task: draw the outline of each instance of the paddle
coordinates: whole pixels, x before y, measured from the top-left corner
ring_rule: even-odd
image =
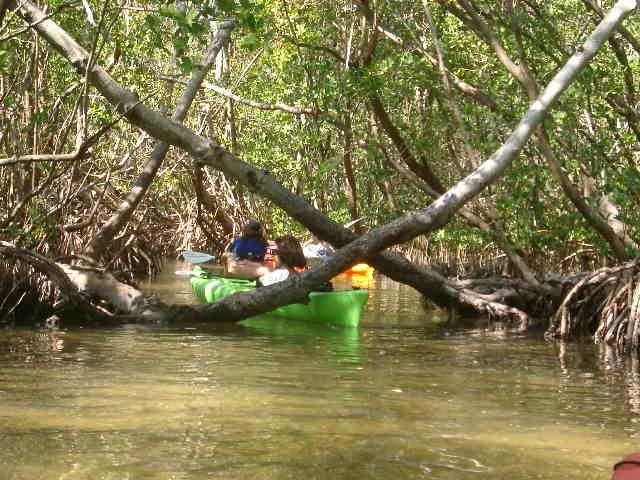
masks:
[[[175,273],[176,275],[183,276],[190,276],[199,275],[203,272],[202,271],[192,270],[176,270]]]
[[[202,263],[213,260],[217,257],[203,252],[189,251],[185,251],[180,254],[184,259],[186,261],[193,264]]]
[[[354,225],[367,218],[366,215],[355,220],[349,222],[343,225],[345,229],[346,228],[349,228]]]

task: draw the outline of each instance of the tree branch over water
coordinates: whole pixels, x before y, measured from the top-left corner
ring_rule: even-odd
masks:
[[[130,122],[147,131],[150,135],[183,149],[201,163],[222,172],[229,177],[235,179],[252,190],[269,199],[309,229],[314,234],[338,248],[357,238],[354,233],[328,218],[301,198],[288,191],[267,172],[249,165],[211,139],[200,136],[183,126],[166,118],[159,112],[142,105],[137,95],[118,84],[104,69],[97,65],[87,70],[87,66],[90,56],[80,45],[52,20],[46,20],[38,25],[38,31],[55,48],[74,65],[80,75],[88,74],[88,79],[120,112],[125,113]],[[396,253],[383,253],[368,259],[376,268],[394,280],[410,285],[440,305],[454,305],[460,302],[458,293],[454,287],[447,284],[446,278],[428,269],[418,267]],[[19,11],[27,21],[39,20],[43,14],[32,2],[22,2]]]
[[[133,187],[118,209],[93,237],[86,248],[86,254],[94,258],[101,256],[117,234],[127,223],[142,200],[152,183],[169,150],[170,145],[161,139],[155,145],[150,157],[146,162]],[[236,25],[236,21],[227,21],[222,23],[211,39],[210,44],[199,67],[193,72],[192,76],[178,101],[172,118],[174,122],[182,123],[202,84],[220,51],[228,42],[232,31]]]
[[[342,245],[333,258],[319,267],[284,282],[249,293],[239,293],[197,309],[205,318],[219,315],[226,319],[238,319],[264,312],[291,303],[304,301],[310,290],[362,259],[370,259],[381,264],[387,263],[387,270],[393,273],[393,267],[402,264],[391,256],[379,256],[378,252],[396,244],[408,241],[419,235],[430,233],[446,225],[458,209],[492,183],[496,181],[516,157],[562,92],[567,89],[619,25],[636,7],[636,0],[619,0],[583,45],[555,76],[526,113],[506,142],[475,171],[446,192],[427,208],[407,214],[358,238],[335,225],[310,207],[301,199],[290,194],[266,172],[261,172],[243,162],[212,140],[200,136],[139,103],[136,95],[122,87],[97,65],[89,69],[89,81],[113,104],[128,111],[127,118],[150,134],[190,153],[197,161],[220,170],[259,192],[281,206],[295,218],[301,221],[314,233],[331,237],[335,243]],[[82,73],[86,70],[89,56],[67,33],[50,20],[45,20],[36,26],[37,31]],[[42,14],[31,2],[24,2],[17,11],[30,23],[37,21]],[[466,299],[468,306],[482,302],[481,296],[471,293]],[[436,282],[441,292],[452,287],[444,282]],[[484,301],[486,310],[491,312],[492,302]],[[513,309],[516,315],[523,314]],[[452,297],[457,295],[447,292]]]

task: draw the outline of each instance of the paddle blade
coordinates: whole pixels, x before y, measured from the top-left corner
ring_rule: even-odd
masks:
[[[349,228],[354,225],[361,221],[366,219],[368,217],[364,216],[349,222],[343,225],[345,229],[346,228]]]
[[[198,275],[203,272],[199,271],[189,270],[178,270],[174,272],[176,273],[174,274],[181,276],[191,276]]]
[[[216,257],[212,255],[202,252],[189,251],[185,251],[180,254],[186,262],[197,264],[195,263],[203,263],[215,259]]]

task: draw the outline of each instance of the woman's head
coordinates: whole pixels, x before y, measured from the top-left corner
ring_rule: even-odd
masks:
[[[257,220],[250,220],[244,225],[242,235],[246,237],[258,237],[263,238],[263,231],[261,223]]]
[[[277,248],[277,255],[281,263],[288,268],[292,269],[299,268],[305,268],[307,265],[305,257],[301,246],[297,239],[289,234],[278,238],[275,241]]]

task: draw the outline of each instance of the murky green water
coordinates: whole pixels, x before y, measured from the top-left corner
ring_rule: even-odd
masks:
[[[589,344],[560,346],[531,338],[440,328],[432,315],[424,312],[413,290],[385,281],[372,286],[370,308],[359,330],[332,330],[290,323],[254,322],[247,326],[221,326],[129,327],[104,330],[80,329],[56,332],[10,331],[0,332],[0,479],[420,479],[609,479],[611,464],[640,447],[640,379],[637,362],[614,356]],[[149,288],[172,300],[190,301],[187,281],[167,275]]]

